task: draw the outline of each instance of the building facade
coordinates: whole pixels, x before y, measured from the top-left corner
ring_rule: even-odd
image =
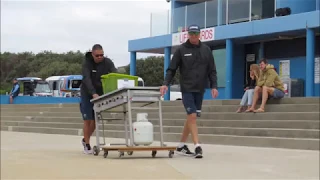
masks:
[[[248,69],[251,63],[256,63],[262,58],[266,58],[269,62],[275,66],[277,72],[283,79],[288,88],[288,93],[291,97],[302,96],[308,97],[315,96],[319,96],[320,86],[319,82],[320,32],[320,0],[213,0],[209,1],[199,0],[171,0],[171,9],[167,12],[160,14],[152,14],[151,18],[150,35],[146,38],[131,40],[128,43],[128,50],[131,54],[130,65],[130,75],[136,75],[136,53],[143,52],[164,54],[164,71],[166,71],[176,47],[187,40],[187,33],[185,30],[190,24],[197,24],[202,28],[201,33],[201,41],[210,46],[215,59],[218,75],[219,99],[229,99],[242,98],[244,84],[249,77]],[[208,89],[205,94],[205,99],[212,99]],[[169,92],[165,96],[165,100],[169,100]]]

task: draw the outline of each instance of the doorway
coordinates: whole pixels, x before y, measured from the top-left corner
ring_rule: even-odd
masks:
[[[245,45],[245,59],[244,64],[245,62],[244,75],[244,80],[243,84],[248,84],[246,83],[250,81],[250,74],[249,69],[250,71],[250,65],[252,64],[256,64],[258,59],[259,59],[259,55],[260,43],[255,43],[253,44],[249,44]]]

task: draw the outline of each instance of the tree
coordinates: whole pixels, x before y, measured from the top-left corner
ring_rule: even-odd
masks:
[[[35,54],[31,52],[15,53],[6,52],[0,53],[0,79],[1,85],[0,92],[9,92],[12,87],[12,82],[13,78],[26,77],[26,76],[39,77],[44,79],[50,76],[56,76],[72,74],[81,74],[81,68],[84,57],[85,54],[79,51],[73,52],[72,51],[65,53],[56,53],[49,51],[45,51]],[[146,86],[161,86],[164,78],[164,71],[163,67],[164,63],[164,58],[161,56],[151,56],[146,58],[137,60],[136,67],[137,76],[143,78]],[[130,66],[129,65],[119,68],[119,73],[129,74],[130,70]],[[179,81],[179,73],[178,70],[172,84],[177,84]]]
[[[142,59],[138,59],[136,63],[136,75],[140,77],[145,81],[145,85],[148,86],[161,86],[163,82],[164,78],[164,57],[160,56],[149,56],[149,57]],[[179,74],[179,70],[177,70],[176,74],[172,83],[173,84],[178,84],[180,75]],[[125,67],[127,75],[128,74],[130,73],[130,64]]]

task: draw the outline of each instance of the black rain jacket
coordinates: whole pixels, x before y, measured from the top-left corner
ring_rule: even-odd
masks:
[[[200,41],[199,45],[193,45],[188,40],[177,48],[173,56],[169,67],[166,71],[166,76],[163,84],[169,86],[175,74],[178,67],[180,71],[180,82],[181,92],[201,92],[203,93],[208,86],[212,89],[217,88],[217,75],[215,63],[213,55],[211,49],[205,44]]]
[[[103,61],[99,63],[95,63],[91,52],[87,52],[85,56],[85,59],[82,65],[82,73],[83,77],[81,85],[81,96],[84,95],[88,95],[92,96],[94,94],[103,95],[103,91],[101,79],[101,76],[110,73],[116,73],[117,69],[115,68],[114,63],[110,59],[105,57]]]

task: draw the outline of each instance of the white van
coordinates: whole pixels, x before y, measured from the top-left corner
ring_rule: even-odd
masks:
[[[60,92],[63,82],[61,79],[62,77],[66,77],[64,76],[52,76],[47,78],[46,79],[46,80],[49,84],[50,89],[53,91],[53,96],[56,97],[63,97],[61,90]]]

